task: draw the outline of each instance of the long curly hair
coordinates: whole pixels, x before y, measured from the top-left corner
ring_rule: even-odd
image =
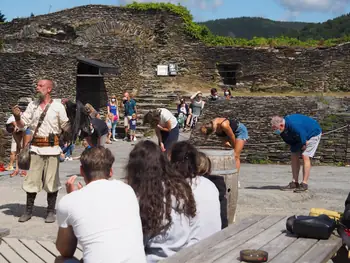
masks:
[[[154,237],[169,229],[172,222],[171,212],[174,208],[177,213],[181,213],[190,218],[196,217],[196,205],[190,185],[186,182],[185,178],[177,173],[171,166],[165,155],[161,151],[158,145],[151,141],[147,140],[139,142],[129,154],[129,160],[126,166],[126,179],[128,183],[134,190],[139,199],[140,213],[143,229],[143,233],[145,237],[150,238]],[[175,200],[175,207],[173,202]]]
[[[185,178],[191,179],[196,177],[198,174],[198,169],[199,163],[198,157],[199,153],[198,151],[193,145],[186,141],[182,141],[175,144],[174,144],[171,150],[170,159],[170,161],[174,169],[179,173]]]

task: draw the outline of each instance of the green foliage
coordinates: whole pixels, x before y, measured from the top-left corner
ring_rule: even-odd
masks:
[[[207,26],[214,34],[222,36],[228,36],[241,38],[252,39],[254,36],[268,38],[279,37],[284,35],[292,37],[298,37],[298,31],[310,23],[296,22],[285,22],[275,21],[258,17],[241,17],[239,18],[233,18],[210,20],[199,24]]]
[[[286,32],[282,30],[282,34],[278,37],[272,37],[268,38],[262,37],[253,37],[251,39],[236,37],[214,35],[206,25],[195,23],[191,14],[188,9],[181,5],[180,4],[176,5],[168,3],[140,3],[134,2],[134,3],[126,5],[125,8],[141,11],[160,10],[171,12],[178,15],[184,19],[184,29],[187,34],[192,37],[200,40],[206,44],[212,46],[228,46],[251,47],[269,47],[280,46],[303,47],[332,46],[345,42],[350,41],[350,33],[339,38],[323,40],[319,39],[309,39],[302,41],[292,36],[297,35],[295,32],[305,25],[303,23],[295,24],[292,22],[285,22],[285,27],[290,28],[293,32],[290,31]],[[275,21],[270,20],[265,20],[271,23]],[[242,25],[242,28],[247,31],[246,27]],[[290,34],[291,36],[282,35],[284,34]]]
[[[1,10],[0,13],[0,24],[2,21],[2,23],[6,21],[6,19],[5,15],[1,13]]]
[[[0,52],[2,50],[4,45],[3,40],[0,40]]]

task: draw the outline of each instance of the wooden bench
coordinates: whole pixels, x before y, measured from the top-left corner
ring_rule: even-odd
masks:
[[[53,263],[60,254],[56,248],[55,243],[50,241],[42,241],[25,239],[9,238],[3,238],[3,241],[0,245],[0,263],[23,263],[27,262],[32,263]],[[82,247],[78,245],[78,247],[75,252],[74,257],[79,259],[83,257]]]
[[[10,230],[9,229],[1,228],[0,229],[0,246],[1,244],[2,238],[9,235],[10,234]]]
[[[342,245],[342,241],[340,237],[332,235],[329,240],[322,240],[298,238],[286,233],[286,219],[289,217],[277,216],[253,216],[240,222],[240,223],[231,225],[227,228],[192,246],[182,250],[171,257],[160,262],[165,263],[179,263],[183,262],[192,263],[205,263],[209,262],[224,263],[228,263],[241,262],[239,258],[240,251],[244,249],[261,249],[267,251],[269,255],[268,263],[325,263],[332,258]]]

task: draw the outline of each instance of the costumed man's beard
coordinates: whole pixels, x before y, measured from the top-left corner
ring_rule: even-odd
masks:
[[[35,96],[40,102],[43,102],[45,97],[44,96],[41,92],[37,92]]]

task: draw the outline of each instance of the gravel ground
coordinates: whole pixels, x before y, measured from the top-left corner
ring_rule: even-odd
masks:
[[[343,212],[344,202],[350,189],[349,171],[349,167],[341,167],[321,166],[312,168],[310,181],[309,185],[310,189],[307,193],[298,194],[291,192],[283,192],[277,189],[279,186],[287,184],[291,178],[291,167],[283,165],[256,165],[242,164],[240,179],[241,187],[239,190],[239,196],[236,223],[244,218],[254,214],[262,214],[289,215],[300,214],[307,215],[311,207],[324,208]],[[19,177],[10,178],[6,172],[0,175],[0,191],[1,195],[0,206],[0,228],[11,228],[11,237],[47,240],[54,240],[56,236],[58,227],[56,223],[50,224],[45,224],[44,219],[46,207],[46,193],[42,192],[38,194],[32,219],[25,223],[19,223],[18,218],[24,209],[26,195],[21,188],[23,178]],[[129,153],[132,148],[131,143],[120,141],[108,146],[114,152],[116,159],[114,166],[114,177],[119,179],[124,176],[123,168],[126,163]],[[62,163],[60,167],[60,178],[63,186],[69,176],[79,173],[79,160]],[[60,191],[59,198],[66,194],[64,186]],[[79,148],[76,153],[78,155]]]

